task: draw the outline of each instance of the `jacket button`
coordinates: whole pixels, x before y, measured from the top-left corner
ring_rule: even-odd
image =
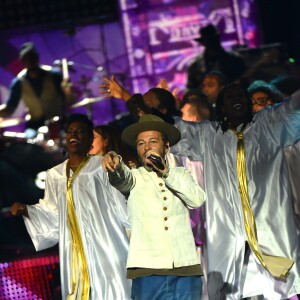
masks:
[[[166,211],[167,209],[167,207],[163,207],[163,210]]]
[[[162,191],[161,189],[161,192],[165,192],[164,188]]]
[[[159,183],[159,186],[163,186],[163,183]]]
[[[167,221],[168,219],[168,217],[164,217],[164,221]]]
[[[167,197],[163,197],[163,200],[167,200]]]
[[[168,227],[165,227],[165,230],[168,230]]]

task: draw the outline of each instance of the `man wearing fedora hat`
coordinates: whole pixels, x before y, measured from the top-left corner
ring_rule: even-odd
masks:
[[[200,37],[195,39],[195,41],[203,45],[204,49],[204,53],[197,57],[188,68],[188,76],[187,89],[195,89],[200,87],[202,83],[203,78],[205,74],[211,71],[220,71],[225,75],[229,82],[237,80],[243,74],[245,70],[245,66],[240,56],[236,53],[227,51],[222,47],[220,38],[220,34],[216,26],[210,24],[204,27],[200,27],[199,33]]]
[[[129,252],[127,262],[127,277],[133,279],[132,294],[133,299],[151,300],[156,299],[201,299],[202,288],[200,259],[197,253],[191,228],[188,208],[195,208],[201,206],[205,200],[205,193],[193,180],[191,175],[185,168],[177,167],[169,169],[166,164],[164,158],[169,151],[169,147],[174,145],[181,139],[181,134],[173,125],[166,123],[159,117],[149,114],[140,117],[139,122],[127,127],[122,134],[123,141],[132,147],[136,148],[142,167],[130,171],[115,152],[108,153],[103,159],[102,163],[103,167],[108,173],[111,184],[123,193],[128,195],[128,207],[131,226],[131,234]]]

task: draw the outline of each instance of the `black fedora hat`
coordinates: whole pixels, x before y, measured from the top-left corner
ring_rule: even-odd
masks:
[[[165,122],[160,118],[154,115],[150,114],[146,114],[141,116],[138,122],[125,128],[121,136],[122,139],[125,143],[134,148],[136,147],[136,139],[139,133],[147,131],[157,131],[161,132],[165,134],[171,146],[176,144],[181,138],[181,133],[177,128],[170,124]]]
[[[200,38],[193,39],[198,42],[201,42],[221,36],[220,35],[220,34],[217,28],[217,27],[212,24],[210,24],[204,27],[199,29]]]

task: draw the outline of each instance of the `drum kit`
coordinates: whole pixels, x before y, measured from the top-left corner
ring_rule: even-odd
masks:
[[[51,151],[57,151],[58,148],[64,145],[61,134],[61,120],[58,116],[46,121],[44,125],[35,131],[31,130],[25,130],[25,132],[9,131],[11,129],[24,130],[27,121],[29,116],[24,117],[26,118],[16,117],[0,118],[0,139],[3,145],[3,140],[9,144],[15,141],[21,141],[42,146]],[[82,91],[84,95],[88,96],[70,106],[69,109],[75,109],[84,107],[88,116],[92,119],[93,105],[97,102],[102,101],[105,97],[90,97],[91,93],[87,86],[87,84],[95,79],[82,75],[80,80],[77,82],[82,86],[78,89]],[[63,82],[68,82],[69,78],[69,71],[74,71],[74,65],[88,69],[100,69],[93,66],[75,63],[64,58],[63,59],[54,61],[53,64],[56,68],[58,66],[61,70],[63,78]],[[48,71],[53,69],[50,65],[40,65],[41,68]],[[25,73],[27,69],[23,69],[17,76],[22,77]]]
[[[27,183],[25,188],[19,193],[15,189],[16,199],[11,199],[12,189],[1,184],[0,187],[1,191],[9,190],[7,200],[3,192],[1,195],[3,202],[19,201],[18,197],[25,196],[25,190],[32,190],[36,194],[36,187],[39,191],[43,186],[43,181],[38,178],[43,172],[61,162],[65,159],[62,153],[65,145],[64,136],[62,129],[62,121],[60,117],[55,117],[44,122],[44,125],[35,130],[31,129],[25,129],[28,118],[24,117],[6,117],[0,119],[0,166],[4,165],[7,169],[5,172],[4,167],[0,171],[0,178],[5,177],[5,174],[15,174],[7,178],[7,182],[13,182],[19,179],[20,182],[30,182],[30,189]],[[68,108],[70,109],[85,108],[87,114],[91,117],[94,104],[103,100],[105,97],[85,97]],[[67,60],[61,60],[62,64],[63,79],[68,78],[65,73],[68,71],[64,64]],[[80,84],[87,86],[90,80],[85,77]],[[31,199],[32,193],[28,197],[28,201],[35,201],[38,199]],[[35,188],[31,187],[32,183],[37,181],[41,184],[34,183]],[[84,92],[83,95],[91,95]]]
[[[42,126],[36,130],[31,129],[27,129],[23,132],[15,131],[11,131],[11,129],[19,129],[24,130],[27,118],[13,117],[4,118],[0,118],[0,139],[2,143],[4,142],[10,144],[16,141],[20,142],[21,141],[26,142],[32,144],[36,144],[46,148],[47,150],[52,151],[57,151],[59,147],[63,147],[64,143],[62,139],[61,126],[61,122],[60,117],[56,116],[49,120],[46,120],[44,126]],[[92,115],[92,105],[97,102],[103,100],[103,97],[86,97],[70,106],[70,109],[75,108],[85,107],[88,115]]]

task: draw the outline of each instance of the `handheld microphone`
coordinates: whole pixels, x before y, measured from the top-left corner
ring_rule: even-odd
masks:
[[[152,154],[151,154],[147,157],[158,169],[163,170],[164,170],[165,167],[163,163],[161,158]]]

